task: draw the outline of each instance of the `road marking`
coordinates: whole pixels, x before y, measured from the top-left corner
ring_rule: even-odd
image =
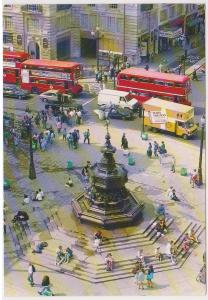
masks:
[[[83,104],[81,105],[84,106],[96,99],[96,98],[97,97],[93,98],[92,99],[87,101]]]

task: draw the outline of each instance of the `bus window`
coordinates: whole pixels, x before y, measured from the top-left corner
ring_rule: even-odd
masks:
[[[47,84],[47,81],[45,80],[39,80],[39,83],[42,84]]]
[[[175,84],[172,82],[165,82],[165,85],[168,86],[173,86]]]
[[[177,83],[175,83],[175,87],[183,87],[183,84]]]
[[[146,83],[149,83],[150,82],[149,79],[145,78],[138,78],[138,81]]]
[[[133,81],[137,81],[137,78],[136,77],[132,77],[131,80]]]
[[[56,86],[60,86],[64,87],[64,82],[54,82],[53,84]],[[65,88],[67,88],[66,86]]]
[[[164,85],[164,82],[156,80],[154,80],[154,84],[160,85]]]

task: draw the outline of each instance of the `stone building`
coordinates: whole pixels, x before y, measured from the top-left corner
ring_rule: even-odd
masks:
[[[3,38],[4,48],[13,49],[30,53],[32,57],[37,58],[60,59],[68,59],[73,56],[78,57],[80,56],[80,36],[79,23],[74,22],[71,12],[71,5],[43,5],[36,4],[34,5],[4,5],[3,12]]]
[[[204,10],[202,5],[192,4],[84,4],[71,5],[67,4],[47,5],[4,5],[3,12],[3,20],[4,30],[3,34],[4,46],[17,50],[22,50],[28,52],[37,58],[62,59],[67,59],[77,57],[95,57],[98,52],[100,60],[110,64],[115,54],[123,60],[126,56],[130,63],[137,64],[142,60],[146,60],[153,55],[179,45],[177,44],[184,39],[184,33],[189,36],[195,35],[199,28],[202,33],[204,29]]]

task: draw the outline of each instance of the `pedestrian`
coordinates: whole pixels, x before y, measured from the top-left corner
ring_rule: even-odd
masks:
[[[50,281],[49,276],[45,275],[43,278],[42,283],[41,282],[42,289],[38,291],[39,295],[44,296],[54,296],[53,292],[51,290],[50,285]]]
[[[146,279],[147,281],[147,286],[151,288],[153,288],[153,284],[152,281],[154,274],[154,269],[152,265],[150,265],[147,271]]]
[[[43,113],[42,118],[42,126],[45,130],[47,126],[47,117],[46,113]]]
[[[36,200],[38,201],[42,201],[44,198],[44,194],[42,190],[40,189],[35,193],[37,193],[36,196]]]
[[[106,265],[106,271],[112,271],[113,269],[113,258],[111,253],[108,253],[105,259]]]
[[[104,81],[107,82],[108,78],[108,73],[106,69],[104,72]]]
[[[35,117],[34,120],[36,125],[39,126],[40,125],[41,115],[40,117],[40,112],[38,112]]]
[[[89,145],[90,143],[90,132],[88,128],[87,131],[84,132],[84,144],[86,141],[86,139]]]
[[[6,222],[4,218],[3,230],[4,228],[4,235],[6,235],[7,231]]]
[[[74,129],[74,131],[72,133],[73,145],[73,149],[77,149],[78,143],[78,137],[76,129]]]
[[[152,156],[152,146],[151,142],[149,142],[147,151],[147,155],[150,159]]]
[[[156,235],[157,237],[164,236],[165,233],[167,233],[167,226],[164,218],[162,219],[160,219],[156,225],[155,227],[156,233]]]
[[[174,244],[174,241],[171,240],[171,241],[167,243],[166,248],[166,253],[167,257],[171,259],[171,262],[175,264],[176,262],[175,258],[176,256],[176,248]]]
[[[162,71],[163,66],[161,62],[159,65],[159,72],[163,72]]]
[[[70,176],[68,179],[68,180],[65,185],[67,187],[72,187],[73,186],[73,182]]]
[[[180,201],[176,194],[176,192],[174,188],[172,191],[172,195],[171,200],[178,201]]]
[[[196,74],[196,70],[195,68],[192,74],[192,80],[197,80],[198,82],[197,72]]]
[[[154,156],[157,157],[158,157],[158,153],[159,145],[155,140],[154,142],[154,151],[153,149],[154,153]]]
[[[157,247],[155,250],[155,258],[159,260],[157,261],[162,261],[163,257],[163,254],[161,252],[160,247]]]
[[[143,267],[145,267],[146,263],[145,258],[143,253],[143,249],[139,249],[137,253],[137,261],[142,264]]]
[[[143,268],[139,269],[138,269],[135,275],[136,285],[137,283],[139,290],[140,288],[144,289],[144,288],[145,272]]]
[[[157,216],[165,216],[165,208],[164,204],[161,203],[157,206],[156,211]]]
[[[82,114],[80,110],[78,110],[76,114],[76,122],[79,126],[82,122]]]
[[[60,134],[62,128],[62,124],[61,121],[58,121],[56,124],[58,134]]]
[[[199,244],[200,243],[195,234],[195,232],[193,228],[192,228],[189,233],[189,237],[190,243],[192,246],[194,243]]]
[[[101,240],[97,238],[95,238],[94,241],[94,246],[95,250],[97,253],[101,253],[101,247],[100,249]]]
[[[121,139],[121,148],[125,149],[124,150],[128,149],[128,141],[124,132]]]
[[[56,259],[55,264],[58,265],[59,265],[61,260],[62,260],[63,257],[65,257],[65,254],[64,254],[62,246],[59,246],[56,252]]]
[[[66,128],[64,128],[63,131],[63,140],[66,141],[67,131],[66,133]]]
[[[145,70],[148,71],[149,69],[149,65],[147,63],[145,66]]]
[[[191,174],[190,179],[190,184],[192,184],[192,188],[194,188],[197,180],[198,174],[197,170],[195,168]]]
[[[184,65],[180,64],[179,63],[178,69],[178,73],[180,76],[182,68],[182,66]]]
[[[23,206],[25,204],[29,204],[30,200],[30,197],[28,195],[24,194],[23,204],[22,202]]]
[[[71,132],[69,133],[68,133],[66,138],[67,138],[68,145],[69,149],[72,149],[73,147],[73,137]]]
[[[28,280],[31,286],[34,286],[33,274],[36,270],[33,264],[30,262],[28,268]]]

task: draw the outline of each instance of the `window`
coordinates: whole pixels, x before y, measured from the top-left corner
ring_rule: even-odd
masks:
[[[4,30],[9,30],[13,29],[13,22],[12,17],[8,16],[4,16],[3,21]]]
[[[60,4],[62,5],[57,5],[57,11],[70,9],[72,5],[71,4],[67,5],[69,4]]]
[[[160,13],[160,20],[161,22],[166,21],[168,17],[167,14],[167,10],[162,10]]]
[[[40,28],[39,19],[32,18],[28,18],[30,19],[27,19],[27,25],[28,31],[38,31]]]
[[[108,16],[107,19],[107,28],[113,32],[115,32],[115,28],[116,30],[115,26],[116,28],[115,23],[115,17]]]
[[[118,7],[118,5],[116,4],[111,4],[110,3],[109,8],[117,9]]]
[[[171,6],[169,9],[169,16],[170,18],[174,18],[175,16],[175,6]]]
[[[172,82],[164,82],[166,86],[174,86],[174,83]]]
[[[123,20],[120,18],[118,18],[117,21],[117,26],[116,30],[118,33],[122,33],[123,29]]]
[[[183,13],[183,4],[178,4],[177,7],[177,14],[179,15]]]
[[[95,15],[91,15],[90,18],[90,28],[88,29],[93,30],[97,29],[96,28],[97,22],[97,16]]]
[[[146,83],[149,83],[151,81],[149,79],[145,78],[139,78],[138,81]]]
[[[89,7],[95,7],[95,4],[88,4]]]
[[[178,120],[178,126],[182,127],[183,129],[185,127],[185,123],[183,122],[179,122]]]
[[[88,21],[89,17],[87,14],[81,14],[80,18],[81,16],[81,22],[80,22],[82,27],[86,29],[88,29],[89,25],[88,23],[89,19]]]
[[[11,33],[3,33],[3,43],[6,43],[4,44],[8,43],[12,43],[13,41],[13,34]]]
[[[27,12],[28,11],[41,12],[42,10],[42,6],[40,5],[26,5]]]
[[[154,84],[160,85],[164,85],[164,82],[158,80],[154,80]]]
[[[153,4],[141,4],[141,12],[148,11],[152,9],[153,8]]]
[[[12,9],[13,5],[4,5],[4,8],[8,9]]]

